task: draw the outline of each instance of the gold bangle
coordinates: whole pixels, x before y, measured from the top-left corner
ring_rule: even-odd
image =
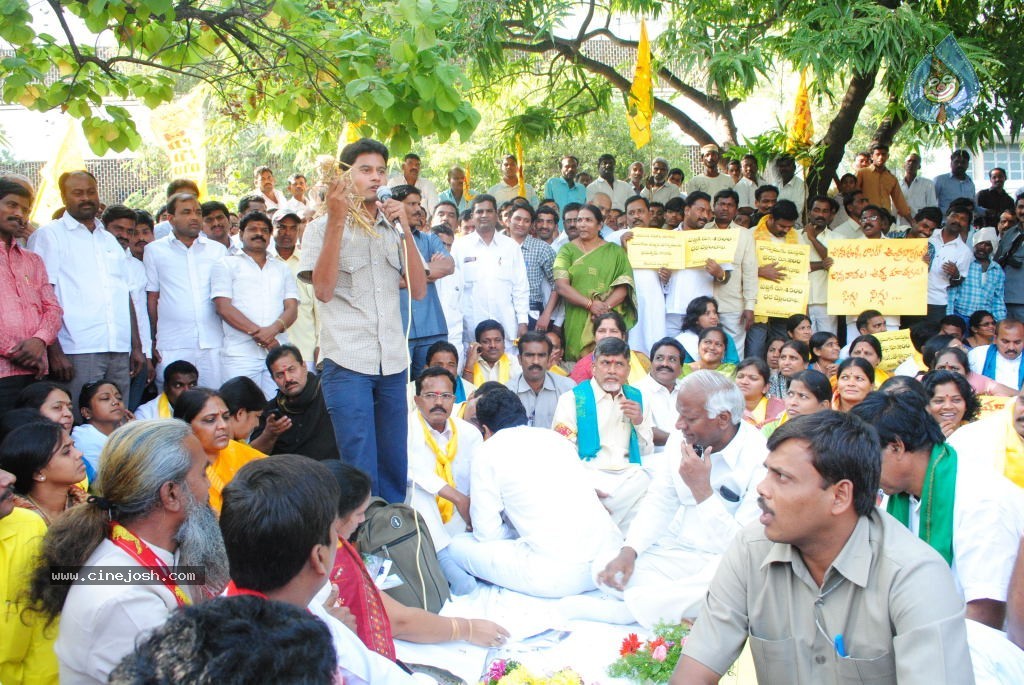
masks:
[[[469,637],[468,642],[472,643],[473,635],[473,626],[472,619],[466,619],[468,620],[469,628]]]
[[[280,318],[276,318],[275,322],[280,324],[281,326],[281,333],[284,333],[287,329],[287,327],[284,323]]]
[[[458,631],[456,621],[453,617],[451,620],[450,618],[452,629],[449,641],[455,641],[456,636]]]

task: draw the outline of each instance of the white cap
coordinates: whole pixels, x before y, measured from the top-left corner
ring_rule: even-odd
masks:
[[[972,247],[977,245],[982,242],[990,242],[994,249],[998,244],[998,238],[996,229],[993,227],[985,227],[977,230],[974,235],[972,241]]]

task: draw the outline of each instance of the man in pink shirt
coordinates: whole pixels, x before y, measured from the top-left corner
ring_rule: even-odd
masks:
[[[39,256],[22,248],[17,239],[24,234],[32,202],[32,192],[22,184],[4,178],[0,180],[0,298],[3,302],[3,316],[0,320],[0,416],[13,407],[18,395],[23,388],[48,372],[46,347],[55,342],[61,323],[63,313],[47,275],[44,264]]]

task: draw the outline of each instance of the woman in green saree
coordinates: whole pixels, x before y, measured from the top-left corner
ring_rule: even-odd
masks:
[[[598,207],[588,204],[580,209],[577,218],[578,237],[560,249],[554,263],[555,286],[565,305],[565,345],[564,358],[575,362],[589,352],[594,344],[591,319],[613,310],[621,314],[629,329],[636,323],[636,295],[632,271],[625,251],[620,246],[605,242],[599,232],[603,222],[603,215]]]

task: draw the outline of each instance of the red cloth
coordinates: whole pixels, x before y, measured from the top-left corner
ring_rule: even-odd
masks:
[[[342,540],[339,544],[330,581],[337,586],[339,591],[339,601],[350,610],[357,622],[357,635],[367,648],[395,662],[396,656],[390,623],[377,587],[370,577],[363,561],[358,552],[349,542]]]
[[[57,299],[42,260],[39,256],[20,247],[15,240],[9,248],[0,241],[0,298],[3,302],[3,316],[0,320],[0,378],[21,375],[37,375],[41,370],[15,365],[8,357],[17,345],[28,338],[37,337],[48,346],[55,341],[61,326],[63,311]],[[47,373],[47,361],[44,354],[42,374]]]
[[[593,354],[589,354],[578,360],[570,374],[570,378],[575,381],[577,385],[591,379],[593,375],[593,363],[594,359]]]

